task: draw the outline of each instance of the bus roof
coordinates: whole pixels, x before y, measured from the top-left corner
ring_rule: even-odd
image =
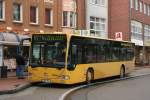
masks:
[[[113,41],[119,42],[123,42],[132,43],[131,41],[121,41],[113,39],[108,39],[100,37],[91,36],[79,35],[75,34],[71,34],[71,36],[83,37],[90,38],[100,39]],[[133,44],[134,44],[134,43],[133,42]]]

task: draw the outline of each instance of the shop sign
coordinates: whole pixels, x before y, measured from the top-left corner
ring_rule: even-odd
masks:
[[[115,40],[117,40],[122,41],[123,39],[123,37],[122,32],[116,32],[115,35]]]
[[[132,39],[131,38],[131,42],[135,43],[135,45],[139,46],[143,46],[143,41],[142,40]]]

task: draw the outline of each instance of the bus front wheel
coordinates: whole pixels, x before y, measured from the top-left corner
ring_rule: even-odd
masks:
[[[91,80],[94,80],[94,74],[93,70],[89,69],[88,69],[86,73],[86,83],[89,84],[93,81]]]

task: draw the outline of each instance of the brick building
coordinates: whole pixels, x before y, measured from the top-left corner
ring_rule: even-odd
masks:
[[[58,0],[60,2],[55,2],[56,0],[2,0],[0,2],[1,7],[0,24],[0,31],[2,32],[7,30],[11,30],[13,32],[21,34],[28,33],[43,32],[60,31],[61,31],[61,22],[57,20],[62,18],[61,11],[62,13],[61,5],[62,7],[61,1],[63,0]],[[55,16],[57,17],[52,17]]]
[[[115,0],[115,3],[114,0],[109,0],[109,38],[115,38],[115,33],[118,32],[122,32],[123,34],[123,40],[134,42],[136,46],[135,49],[136,60],[136,64],[150,64],[150,0]]]
[[[22,34],[31,33],[29,34],[36,33],[42,32],[40,33],[48,32],[52,32],[57,31],[62,32],[64,28],[65,29],[73,29],[73,28],[75,24],[78,29],[83,28],[84,28],[85,24],[84,26],[85,23],[83,19],[85,6],[84,5],[84,0],[83,1],[79,0],[0,0],[0,10],[1,8],[0,15],[0,32],[4,32],[9,31],[7,30],[17,33]],[[79,4],[77,5],[76,6],[76,1]],[[76,17],[78,18],[73,18]],[[73,20],[76,19],[75,21]]]
[[[54,2],[57,0],[0,0],[0,43],[1,41],[0,50],[0,56],[1,54],[0,61],[0,65],[1,67],[4,63],[5,66],[8,66],[8,69],[12,69],[16,67],[15,65],[15,61],[14,59],[15,55],[19,53],[19,49],[18,46],[21,39],[25,37],[29,37],[34,33],[40,33],[57,31],[61,31],[61,23],[57,20],[62,18],[62,14],[61,13],[62,11],[61,6],[62,8],[62,4],[61,0],[58,0],[58,2]],[[24,47],[23,54],[26,57],[28,57],[29,51],[29,45]],[[53,16],[57,16],[58,17],[53,17]]]
[[[32,34],[37,33],[42,33],[63,32],[74,32],[71,30],[76,29],[84,29],[85,27],[85,22],[84,18],[85,14],[85,6],[82,5],[86,4],[81,0],[0,0],[0,42],[2,43],[0,46],[0,66],[2,66],[4,61],[5,65],[9,66],[8,63],[9,60],[13,61],[13,62],[10,63],[14,63],[14,59],[15,56],[18,52],[18,44],[22,37],[30,37]],[[28,52],[28,47],[27,45],[24,52],[25,54],[23,55],[27,56]],[[77,3],[79,4],[77,6],[76,2]],[[14,64],[13,67],[15,66]]]

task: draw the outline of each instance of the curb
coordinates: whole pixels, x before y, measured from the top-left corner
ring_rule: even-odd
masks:
[[[131,79],[145,76],[150,75],[150,73],[146,73],[148,74],[141,74],[127,77],[123,78],[119,79],[121,78],[117,79],[111,80],[100,82],[93,83],[88,85],[84,85],[77,87],[76,87],[72,89],[71,89],[63,94],[61,96],[59,99],[60,100],[65,100],[66,97],[73,92],[81,89],[89,87],[89,86],[100,85],[108,83],[110,83],[118,81]]]
[[[17,87],[10,90],[8,90],[0,91],[0,95],[7,94],[11,94],[16,93],[30,87],[32,85],[30,83],[26,83],[26,84],[21,85]]]

